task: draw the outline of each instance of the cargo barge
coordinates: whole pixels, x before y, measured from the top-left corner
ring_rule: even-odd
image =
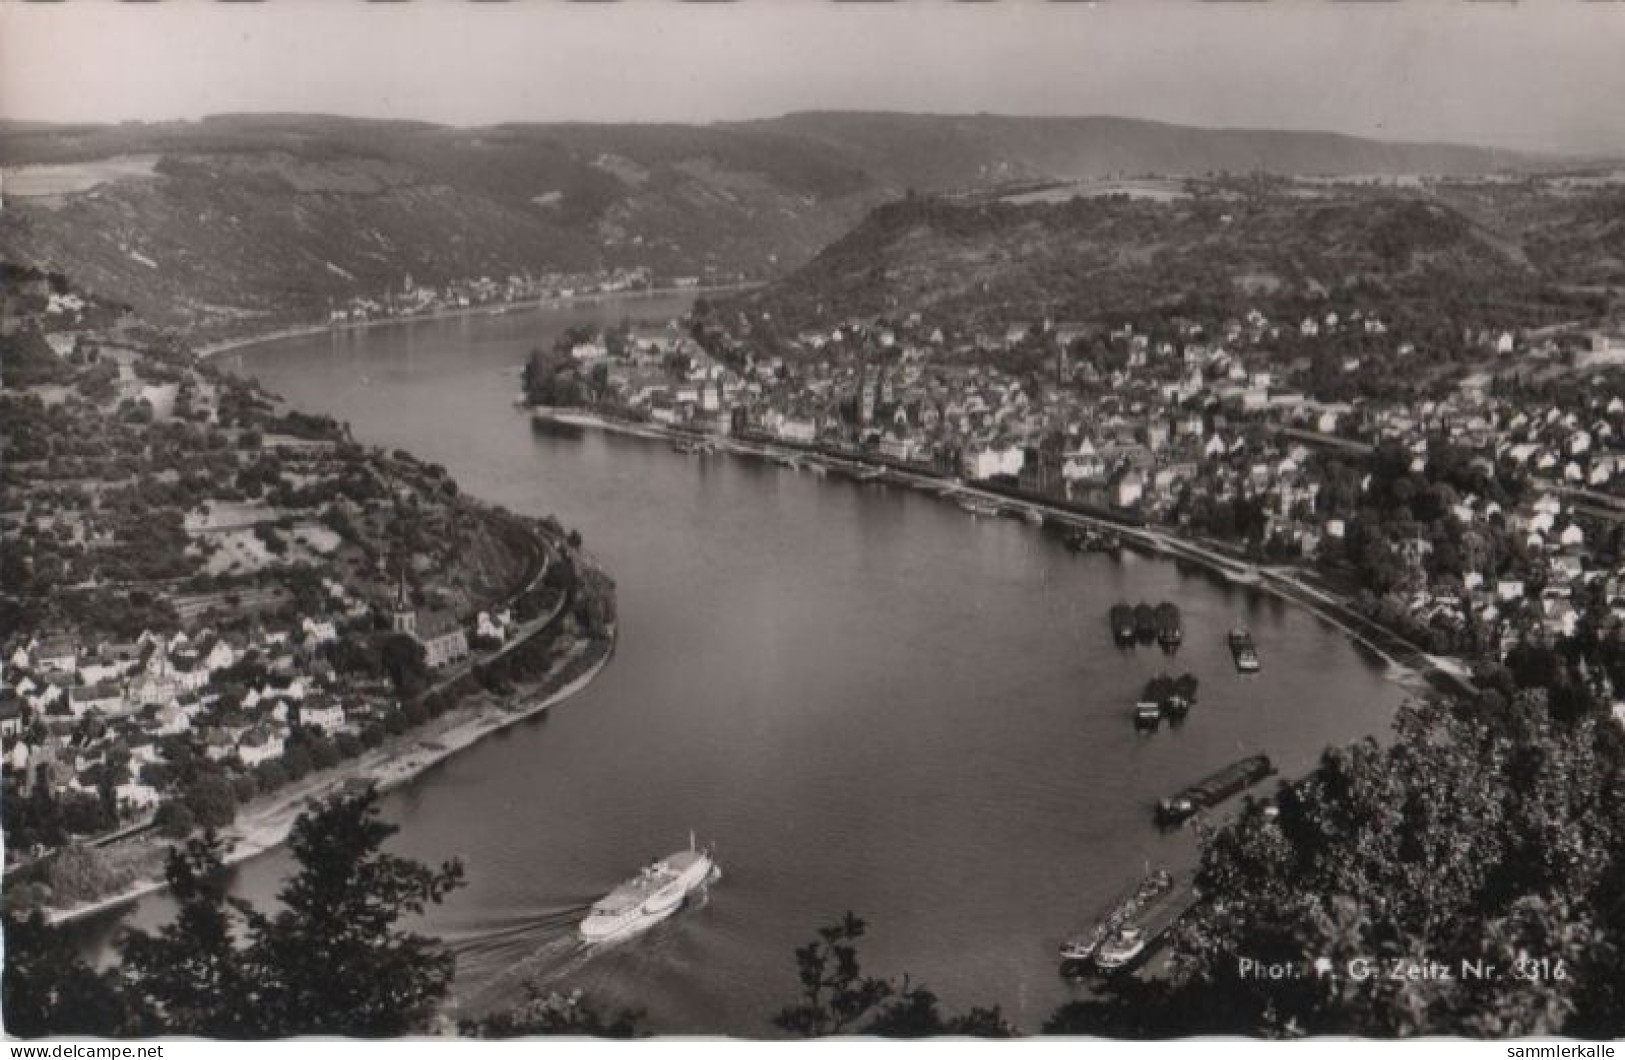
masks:
[[[1156,823],[1164,827],[1176,827],[1201,811],[1212,807],[1228,799],[1276,772],[1268,756],[1260,754],[1243,759],[1220,770],[1201,781],[1158,803],[1155,812]]]

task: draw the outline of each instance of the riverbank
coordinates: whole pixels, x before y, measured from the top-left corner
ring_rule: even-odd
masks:
[[[1350,640],[1382,660],[1395,684],[1414,690],[1434,689],[1449,694],[1476,694],[1468,668],[1461,660],[1433,655],[1359,614],[1345,598],[1307,583],[1296,569],[1285,565],[1265,566],[1226,555],[1209,543],[1177,536],[1170,532],[1078,512],[1025,497],[1020,500],[956,480],[919,475],[855,458],[843,461],[812,451],[756,441],[745,442],[722,436],[706,436],[717,451],[778,462],[852,471],[881,472],[872,481],[906,486],[942,498],[970,498],[1002,507],[1016,507],[1038,511],[1046,522],[1077,529],[1110,530],[1149,553],[1199,566],[1233,584],[1251,588],[1291,603],[1345,634]],[[548,420],[571,426],[598,429],[665,443],[694,441],[694,435],[657,425],[632,423],[573,409],[548,408],[530,410]]]
[[[266,343],[326,333],[339,333],[467,317],[496,316],[523,311],[591,304],[615,300],[637,300],[746,290],[760,285],[754,282],[693,287],[669,287],[613,292],[595,292],[462,307],[450,307],[420,314],[355,321],[299,324],[203,344],[196,349],[197,357],[204,359]]]
[[[612,658],[619,630],[613,626],[607,639],[577,641],[560,657],[558,669],[520,694],[517,702],[505,706],[485,692],[423,726],[395,737],[376,749],[276,793],[267,800],[244,806],[231,826],[220,833],[227,845],[226,864],[237,864],[278,848],[288,839],[295,821],[311,801],[323,799],[355,784],[373,784],[383,793],[398,788],[454,755],[496,733],[539,716],[587,688]],[[160,863],[156,871],[147,871],[115,893],[64,909],[47,909],[46,920],[59,924],[79,920],[126,905],[167,888]],[[150,835],[139,841],[147,844],[147,853],[161,856],[174,842]]]

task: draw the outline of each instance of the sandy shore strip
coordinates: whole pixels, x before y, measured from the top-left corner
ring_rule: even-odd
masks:
[[[224,861],[234,865],[274,849],[286,841],[296,820],[310,801],[322,799],[357,781],[374,783],[381,792],[398,788],[439,763],[495,733],[532,718],[579,693],[594,680],[614,655],[616,632],[612,631],[600,654],[587,670],[551,693],[494,714],[488,705],[463,708],[445,727],[423,726],[424,731],[402,734],[396,746],[376,749],[279,793],[269,802],[248,808],[231,826],[220,833],[230,847]],[[114,894],[61,910],[47,910],[46,917],[50,923],[67,923],[130,903],[168,887],[161,876],[140,878]],[[581,656],[580,644],[560,664],[567,665]]]

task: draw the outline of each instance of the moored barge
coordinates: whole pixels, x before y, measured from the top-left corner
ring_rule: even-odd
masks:
[[[1144,950],[1145,923],[1159,908],[1176,898],[1175,877],[1169,871],[1160,869],[1149,874],[1128,894],[1123,897],[1088,930],[1069,939],[1059,948],[1063,971],[1072,972],[1094,970],[1108,973],[1123,968]]]
[[[1156,639],[1157,633],[1157,622],[1154,608],[1149,603],[1139,602],[1133,609],[1134,628],[1136,637],[1139,641],[1148,643]]]
[[[1169,649],[1177,647],[1183,640],[1182,620],[1179,608],[1173,603],[1165,601],[1157,605],[1154,612],[1157,629],[1157,639],[1162,646]]]
[[[1133,609],[1126,603],[1119,602],[1110,609],[1108,617],[1114,638],[1119,645],[1132,645],[1135,640],[1135,629]]]
[[[1159,801],[1155,813],[1157,823],[1165,827],[1173,827],[1183,823],[1201,811],[1212,807],[1237,794],[1275,772],[1273,765],[1267,755],[1260,754],[1247,757],[1222,769],[1171,797]]]

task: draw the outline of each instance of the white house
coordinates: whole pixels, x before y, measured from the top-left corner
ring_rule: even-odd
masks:
[[[77,671],[80,652],[80,643],[76,637],[68,636],[57,636],[40,641],[34,650],[35,663],[41,671],[66,673],[71,674]]]
[[[1106,463],[1091,440],[1085,438],[1078,444],[1077,448],[1065,454],[1062,471],[1063,480],[1068,483],[1083,481],[1102,481],[1106,473]]]
[[[98,711],[104,715],[115,716],[126,712],[126,699],[124,693],[117,685],[106,683],[98,685],[72,687],[69,691],[69,708],[73,717],[78,718],[91,711]]]
[[[493,640],[499,643],[505,642],[507,636],[508,618],[507,611],[494,616],[489,612],[483,610],[477,615],[476,624],[476,637]]]
[[[314,619],[307,617],[301,621],[301,627],[306,636],[307,641],[312,644],[334,643],[338,637],[335,625],[331,619],[325,618]]]
[[[249,732],[238,742],[237,749],[238,756],[245,766],[251,767],[261,762],[279,757],[284,753],[285,743],[283,735],[278,731],[266,726],[261,726]]]
[[[419,614],[417,624],[417,637],[425,652],[425,663],[431,669],[436,669],[465,660],[469,654],[466,634],[453,615],[442,613],[424,613]]]
[[[171,702],[159,708],[151,732],[155,735],[176,735],[188,731],[191,727],[191,717],[175,703]]]
[[[320,730],[327,734],[332,735],[344,729],[346,722],[345,712],[339,701],[323,698],[309,700],[300,706],[299,720],[302,725]]]
[[[962,473],[965,478],[975,480],[986,479],[1001,475],[1019,475],[1025,461],[1025,454],[1022,448],[1013,445],[1001,447],[990,446],[971,448],[964,453],[962,461]]]
[[[816,424],[812,419],[785,417],[779,423],[776,430],[777,436],[784,440],[804,444],[811,444],[816,438]]]
[[[1144,494],[1145,478],[1137,471],[1130,471],[1118,482],[1115,491],[1115,501],[1118,507],[1131,507],[1140,502]]]
[[[155,808],[162,799],[156,788],[137,780],[115,786],[114,793],[119,804],[139,812]]]

